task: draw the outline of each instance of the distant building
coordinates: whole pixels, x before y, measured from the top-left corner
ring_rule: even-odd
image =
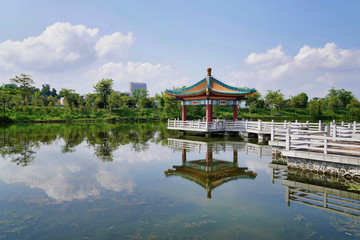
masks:
[[[141,89],[139,90],[144,89],[146,92],[147,88],[147,84],[142,82],[130,82],[129,85],[129,90],[131,94],[132,96],[132,94],[135,90],[136,89]]]

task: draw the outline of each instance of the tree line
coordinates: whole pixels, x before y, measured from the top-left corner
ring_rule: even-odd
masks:
[[[136,89],[130,96],[126,94],[117,92],[113,88],[114,83],[112,79],[102,79],[93,86],[93,92],[82,96],[73,89],[62,88],[59,92],[48,84],[44,84],[41,89],[35,88],[35,82],[30,75],[22,74],[10,79],[10,83],[0,86],[0,104],[2,112],[2,119],[26,120],[87,119],[111,118],[136,119],[158,119],[177,118],[181,117],[181,103],[169,97],[163,92],[151,98],[146,90]],[[283,115],[285,110],[291,109],[294,115],[305,115],[314,119],[320,119],[325,116],[332,117],[342,114],[358,118],[360,114],[360,103],[351,91],[331,88],[325,98],[314,98],[310,100],[307,94],[303,92],[295,96],[290,96],[287,100],[281,90],[268,90],[264,96],[258,93],[244,100],[246,108],[239,111],[240,117],[263,116],[274,116]],[[205,108],[201,106],[188,106],[187,114],[189,119],[198,119],[205,117]],[[226,107],[214,106],[213,114],[215,118],[232,118],[232,108]],[[63,107],[59,99],[63,99]]]

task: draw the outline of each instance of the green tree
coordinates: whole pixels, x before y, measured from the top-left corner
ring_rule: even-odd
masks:
[[[246,98],[245,102],[245,106],[249,107],[249,111],[251,112],[255,112],[256,109],[261,107],[262,104],[259,104],[259,102],[261,99],[261,95],[258,93],[255,94]]]
[[[107,100],[113,90],[112,88],[113,84],[113,80],[111,79],[101,79],[94,87],[95,91],[97,95],[97,99],[100,104],[103,105],[104,109],[106,109],[107,104]]]
[[[309,103],[309,111],[312,118],[319,118],[321,117],[323,113],[322,112],[322,100],[312,99]]]
[[[57,90],[54,88],[53,88],[50,94],[52,97],[56,97],[57,95]]]
[[[5,88],[1,88],[0,91],[0,103],[3,109],[3,118],[7,117],[6,116],[6,107],[9,103],[11,101],[12,95],[10,91],[11,90],[9,90]]]
[[[33,80],[30,75],[22,74],[19,75],[21,76],[15,76],[15,77],[10,79],[12,83],[18,85],[18,88],[21,93],[23,101],[23,106],[27,105],[27,103],[31,95],[31,93],[35,88],[33,85],[35,84]]]
[[[271,90],[267,90],[268,93],[265,96],[265,100],[266,104],[270,107],[271,111],[271,115],[272,114],[272,110],[275,109],[278,111],[283,107],[284,103],[284,96],[282,92],[281,94],[281,90],[273,91]]]
[[[79,97],[82,98],[78,95],[80,94],[75,93],[75,90],[71,89],[69,89],[63,88],[62,90],[61,88],[60,94],[64,96],[65,105],[66,107],[72,109],[79,106]]]
[[[36,91],[38,92],[34,92],[33,96],[33,100],[32,102],[33,106],[37,107],[38,105],[39,107],[41,99],[40,92]]]
[[[351,99],[350,103],[346,106],[347,111],[348,109],[349,115],[355,116],[358,116],[360,113],[360,103],[356,98],[352,98],[354,99]]]
[[[113,109],[121,107],[123,102],[122,101],[122,96],[118,93],[114,91],[113,91],[108,98],[108,105],[110,109],[110,111],[111,113]]]
[[[44,97],[47,97],[51,95],[50,86],[49,84],[44,84],[43,83],[42,88],[40,92],[40,95]]]

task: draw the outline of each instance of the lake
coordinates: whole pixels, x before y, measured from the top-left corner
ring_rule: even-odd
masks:
[[[238,138],[206,138],[199,136],[183,136],[178,133],[166,130],[166,124],[118,124],[96,123],[91,124],[48,124],[14,125],[0,128],[0,239],[231,239],[358,239],[360,235],[360,184],[355,181],[287,169],[282,160],[273,158],[270,146],[244,141]]]

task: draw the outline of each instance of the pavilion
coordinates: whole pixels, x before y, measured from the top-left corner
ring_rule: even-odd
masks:
[[[182,100],[182,121],[186,121],[186,105],[206,105],[206,122],[213,122],[212,110],[212,106],[217,105],[229,105],[233,106],[233,120],[236,121],[238,117],[238,104],[239,100],[245,100],[247,96],[253,96],[257,91],[253,88],[239,88],[230,86],[216,79],[211,76],[211,68],[207,68],[207,77],[203,79],[197,83],[189,87],[184,88],[177,90],[166,90],[165,93],[169,96],[174,97],[178,100]]]

